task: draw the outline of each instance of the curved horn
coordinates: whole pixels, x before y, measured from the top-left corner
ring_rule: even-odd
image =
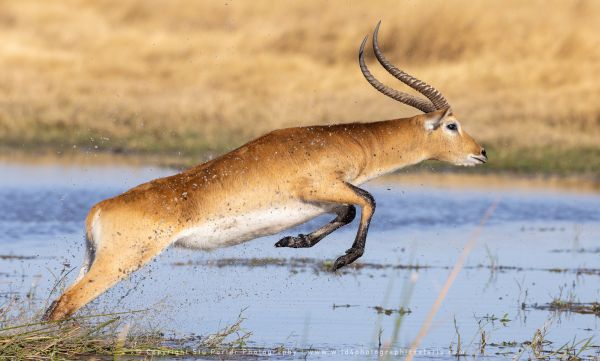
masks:
[[[376,89],[382,93],[402,103],[403,103],[427,113],[437,110],[436,109],[433,104],[427,100],[418,98],[406,93],[395,90],[383,84],[374,77],[367,68],[364,58],[364,48],[369,35],[367,35],[362,42],[359,52],[359,64],[362,73],[368,82]]]
[[[447,108],[451,108],[444,96],[438,90],[426,83],[420,80],[397,68],[393,65],[385,58],[378,45],[378,32],[381,22],[380,20],[374,31],[373,38],[373,50],[380,64],[391,74],[399,80],[427,97],[433,104],[437,110]]]

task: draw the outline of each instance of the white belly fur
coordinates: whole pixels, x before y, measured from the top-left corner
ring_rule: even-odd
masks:
[[[211,250],[234,245],[263,236],[274,234],[305,222],[321,214],[331,212],[333,207],[328,205],[317,205],[305,203],[298,203],[282,208],[276,208],[253,211],[246,214],[233,216],[202,224],[185,230],[176,235],[173,241],[176,246],[205,250]]]

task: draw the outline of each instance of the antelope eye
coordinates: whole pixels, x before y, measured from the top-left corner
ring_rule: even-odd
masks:
[[[446,128],[452,131],[456,131],[457,129],[457,125],[455,123],[451,123],[447,125]]]

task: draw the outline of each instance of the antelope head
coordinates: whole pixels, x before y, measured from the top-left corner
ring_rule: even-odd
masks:
[[[367,68],[364,58],[364,50],[368,37],[364,38],[359,51],[359,65],[364,76],[373,87],[382,93],[402,103],[423,111],[426,114],[413,118],[417,121],[412,123],[415,127],[415,136],[422,137],[426,155],[426,159],[434,159],[448,162],[456,165],[471,166],[488,162],[485,149],[476,142],[462,127],[453,113],[452,109],[443,95],[437,89],[397,68],[385,58],[378,45],[378,32],[381,21],[376,26],[373,36],[373,51],[378,61],[389,73],[402,82],[426,97],[426,99],[396,90],[383,84],[374,77]]]

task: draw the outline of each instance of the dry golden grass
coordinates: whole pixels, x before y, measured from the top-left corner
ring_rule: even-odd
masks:
[[[190,155],[206,149],[226,150],[273,128],[307,124],[367,121],[399,117],[418,113],[377,93],[363,79],[357,64],[357,49],[364,35],[370,32],[378,20],[382,19],[381,45],[390,60],[443,91],[470,132],[499,153],[535,147],[556,151],[583,148],[600,152],[600,2],[594,1],[388,1],[366,2],[330,1],[187,1],[7,1],[0,1],[0,143],[25,148],[45,146],[61,151],[75,146],[162,152],[180,151]],[[390,85],[401,86],[370,61],[375,74]]]

